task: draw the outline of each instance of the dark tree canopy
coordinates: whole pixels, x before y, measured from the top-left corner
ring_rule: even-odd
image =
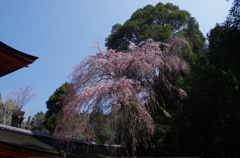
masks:
[[[181,130],[182,146],[184,149],[184,154],[187,155],[205,157],[239,157],[240,153],[238,148],[240,145],[240,140],[239,135],[240,129],[238,125],[240,122],[240,110],[239,106],[240,102],[239,98],[240,94],[240,75],[239,71],[240,61],[240,49],[239,45],[240,41],[240,36],[239,17],[236,16],[239,15],[239,0],[234,0],[233,5],[225,22],[218,24],[209,32],[208,36],[209,44],[205,54],[200,58],[197,59],[198,65],[194,66],[193,77],[191,83],[187,91],[188,95],[188,99],[184,103],[183,114],[184,112],[184,119],[178,121]]]
[[[209,49],[210,53],[209,56],[210,62],[211,62],[219,67],[225,71],[229,71],[235,75],[238,79],[239,81],[240,77],[239,69],[240,65],[240,45],[239,47],[240,39],[240,0],[234,0],[233,5],[229,12],[229,14],[225,22],[216,25],[216,27],[211,30],[208,35],[209,45]]]
[[[226,71],[230,70],[239,80],[240,78],[239,68],[240,66],[240,48],[239,44],[240,40],[240,29],[234,26],[229,27],[226,23],[222,23],[224,24],[217,24],[217,26],[213,29],[212,29],[208,35],[209,43],[209,49],[211,53],[209,57],[211,62]]]
[[[160,2],[156,6],[148,5],[134,12],[129,20],[126,21],[123,25],[119,24],[115,24],[112,28],[111,33],[106,40],[106,46],[109,50],[110,48],[115,49],[119,51],[126,50],[130,40],[131,41],[137,44],[139,44],[147,38],[151,38],[155,40],[155,41],[170,42],[170,38],[176,35],[180,35],[185,37],[188,41],[192,47],[194,52],[199,52],[204,45],[204,37],[199,29],[198,23],[196,22],[195,18],[191,17],[190,13],[184,10],[180,10],[179,7],[174,5],[170,3],[164,4]]]
[[[43,122],[45,121],[45,112],[44,114],[41,110],[41,112],[37,112],[33,117],[31,124],[31,130],[36,132],[47,133],[48,133],[48,132],[44,126]]]
[[[52,134],[54,131],[56,126],[57,116],[60,111],[62,107],[62,104],[60,103],[62,99],[63,94],[66,93],[67,89],[68,89],[69,83],[65,82],[63,85],[56,89],[54,93],[50,96],[48,101],[46,101],[46,105],[48,109],[46,113],[45,118],[44,125],[47,130],[49,130],[49,134],[50,133]]]
[[[230,11],[230,16],[234,17],[234,20],[239,22],[240,18],[240,0],[234,0],[232,6],[232,7]],[[226,0],[228,1],[230,0]]]

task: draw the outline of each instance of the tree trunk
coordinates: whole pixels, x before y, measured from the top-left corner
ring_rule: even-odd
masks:
[[[167,121],[171,127],[172,131],[172,137],[171,135],[173,143],[176,149],[177,154],[179,154],[176,156],[183,156],[183,154],[179,141],[178,132],[178,128],[173,119],[170,113],[168,113],[157,101],[157,106],[159,110],[159,111],[165,120],[167,120]],[[165,106],[164,102],[161,104],[163,104],[165,108]]]
[[[18,110],[18,111],[13,112],[12,117],[12,119],[11,126],[19,128],[21,128],[21,125],[24,119],[24,116],[25,112],[23,111]]]

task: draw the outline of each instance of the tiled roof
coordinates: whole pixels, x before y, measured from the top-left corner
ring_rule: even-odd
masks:
[[[53,136],[51,135],[40,133],[24,129],[20,128],[16,128],[16,127],[9,126],[2,124],[0,124],[0,130],[8,131],[11,132],[25,135],[34,136],[44,137],[48,138],[52,138]]]
[[[28,130],[23,129],[4,125],[0,123],[0,144],[6,144],[12,146],[19,147],[17,148],[22,148],[25,150],[30,150],[42,153],[42,152],[57,155],[61,150],[68,151],[72,151],[68,154],[71,156],[92,156],[107,155],[111,155],[111,150],[112,148],[116,148],[116,149],[120,147],[120,145],[116,145],[104,144],[92,142],[85,142],[81,140],[68,139],[56,137],[51,135],[35,132]]]
[[[20,128],[16,128],[16,127],[9,126],[2,124],[0,124],[0,130],[3,130],[15,133],[31,136],[38,137],[43,137],[53,139],[64,139],[62,138],[51,135],[37,132],[36,132]],[[120,145],[112,144],[108,144],[92,142],[88,142],[88,144],[102,146],[109,147],[109,146],[118,148],[119,146],[120,148]],[[83,140],[69,139],[65,138],[66,141],[74,142],[78,143],[82,143],[84,144],[87,142],[81,141]]]

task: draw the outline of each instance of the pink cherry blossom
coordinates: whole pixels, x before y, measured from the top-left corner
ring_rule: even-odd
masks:
[[[118,52],[112,49],[108,50],[103,50],[97,45],[98,53],[85,59],[78,65],[74,67],[70,76],[71,82],[76,90],[76,96],[66,104],[62,110],[63,114],[59,124],[59,130],[55,133],[59,135],[77,131],[87,139],[91,137],[92,132],[87,120],[93,109],[97,107],[103,109],[106,114],[109,114],[112,127],[110,128],[117,134],[116,138],[122,137],[122,144],[126,145],[125,138],[131,138],[132,153],[136,152],[136,147],[140,142],[148,147],[148,142],[155,130],[154,121],[151,115],[156,111],[157,93],[156,87],[164,87],[170,91],[176,89],[183,95],[187,95],[184,91],[173,84],[176,80],[181,79],[181,71],[187,72],[189,68],[188,64],[182,59],[182,49],[190,51],[190,47],[186,41],[179,37],[173,37],[171,44],[156,42],[151,39],[144,41],[141,46],[137,46],[130,41],[129,50],[124,52]],[[116,131],[118,126],[124,127],[123,133]]]

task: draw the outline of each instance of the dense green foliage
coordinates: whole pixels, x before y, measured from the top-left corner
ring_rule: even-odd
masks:
[[[63,94],[67,91],[67,87],[69,86],[69,83],[65,82],[63,85],[56,89],[54,93],[50,96],[48,101],[46,101],[46,105],[48,110],[47,111],[45,116],[44,127],[48,130],[50,134],[53,134],[54,131],[56,126],[57,117],[62,107],[62,103],[61,102]]]
[[[240,41],[240,37],[239,18],[234,16],[231,11],[227,19],[224,23],[218,24],[209,32],[208,37],[209,45],[206,54],[198,58],[198,64],[193,67],[192,79],[190,84],[186,83],[185,84],[188,90],[189,98],[184,103],[184,119],[178,122],[181,130],[182,140],[184,148],[184,154],[186,155],[206,157],[239,157],[240,154],[238,148],[240,145],[240,135],[239,137],[240,128],[238,125],[240,122],[240,102],[239,98],[240,94],[239,84],[240,78],[239,68],[240,58],[240,49],[239,45]]]
[[[230,25],[230,23],[234,23],[228,20],[224,23],[222,24],[218,24],[215,28],[211,30],[208,36],[209,40],[209,49],[211,52],[211,56],[209,56],[209,60],[215,65],[225,71],[231,71],[239,80],[240,78],[240,73],[239,69],[240,65],[240,44],[239,46],[240,40],[240,31],[239,27],[234,25]]]
[[[31,128],[29,128],[33,131],[43,133],[48,133],[48,132],[45,128],[43,122],[44,124],[45,118],[45,112],[44,114],[41,110],[41,112],[37,112],[33,117],[32,121],[31,122]]]
[[[104,114],[103,110],[97,108],[93,110],[90,116],[90,120],[91,128],[93,128],[94,133],[95,137],[94,140],[95,142],[104,143],[109,143],[114,139],[114,135],[112,130],[111,130],[109,117],[108,116],[107,114]]]
[[[182,127],[182,135],[185,135],[184,139],[182,140],[186,146],[185,150],[185,154],[189,155],[200,156],[205,157],[211,155],[211,156],[224,157],[230,156],[234,157],[239,154],[236,147],[240,145],[239,137],[240,127],[235,125],[240,124],[240,114],[239,99],[240,93],[238,80],[230,73],[222,70],[218,68],[213,65],[208,65],[204,70],[202,69],[199,70],[198,77],[193,84],[189,93],[189,100],[186,102],[184,111],[186,120],[185,121],[185,126]],[[189,150],[190,147],[193,150]]]
[[[115,24],[112,28],[111,34],[106,39],[106,47],[119,50],[127,50],[127,46],[129,45],[129,40],[139,45],[143,41],[148,38],[152,38],[156,41],[166,42],[166,43],[170,42],[170,38],[174,36],[179,35],[184,36],[188,41],[192,47],[194,52],[200,52],[204,45],[204,37],[199,29],[198,24],[195,19],[196,18],[191,17],[190,13],[184,10],[180,10],[179,7],[174,5],[170,3],[164,4],[159,2],[156,6],[148,5],[143,8],[139,9],[133,13],[130,19],[126,21],[123,25],[119,24]]]

